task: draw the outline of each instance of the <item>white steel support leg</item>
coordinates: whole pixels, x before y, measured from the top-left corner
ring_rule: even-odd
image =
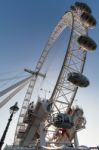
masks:
[[[41,123],[40,126],[40,146],[46,146],[45,139],[45,134],[44,123]]]
[[[77,133],[76,131],[74,139],[74,143],[75,147],[78,147],[79,145]]]

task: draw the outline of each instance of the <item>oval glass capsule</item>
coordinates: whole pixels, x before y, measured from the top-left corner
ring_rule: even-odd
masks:
[[[86,36],[82,35],[84,36],[80,36],[78,39],[78,42],[83,49],[85,50],[94,51],[97,47],[96,42],[95,44],[94,39],[93,41],[90,37]]]
[[[96,25],[96,19],[91,15],[89,13],[83,12],[81,16],[81,20],[83,24],[87,27],[95,27]]]
[[[53,125],[58,128],[61,128],[68,129],[72,128],[74,124],[73,125],[73,120],[72,116],[69,115],[65,113],[66,114],[62,113],[57,113],[59,114],[54,114],[53,119]]]
[[[79,73],[74,72],[70,72],[68,75],[67,80],[76,85],[76,86],[83,87],[87,87],[89,84],[89,80],[87,79],[88,78],[83,75]]]
[[[75,7],[83,12],[91,13],[91,9],[86,3],[76,2],[75,3]]]

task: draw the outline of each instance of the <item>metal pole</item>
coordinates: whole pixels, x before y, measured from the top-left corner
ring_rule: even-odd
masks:
[[[8,118],[8,122],[2,136],[0,142],[0,150],[1,150],[2,146],[3,146],[6,135],[11,121],[13,116],[14,112],[12,112],[9,119]]]

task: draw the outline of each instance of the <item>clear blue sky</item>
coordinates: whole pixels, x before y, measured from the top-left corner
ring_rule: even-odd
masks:
[[[69,10],[70,6],[76,1],[74,0],[8,0],[0,0],[0,78],[3,78],[2,72],[22,70],[27,67],[32,68],[34,67],[41,52],[48,38],[55,26],[63,15],[65,11]],[[79,89],[77,95],[78,102],[80,105],[85,111],[85,115],[87,119],[87,125],[85,131],[81,131],[79,134],[79,141],[81,145],[87,145],[92,146],[99,145],[99,114],[99,72],[98,68],[99,62],[99,52],[98,47],[96,51],[92,53],[88,53],[86,64],[84,72],[88,77],[90,81],[90,86],[85,89]],[[92,12],[98,22],[97,27],[89,32],[91,37],[95,40],[98,46],[99,40],[99,15],[98,11],[99,7],[99,0],[82,0],[85,2],[92,8]],[[3,132],[8,116],[9,116],[8,109],[15,101],[14,99],[13,102],[9,102],[5,107],[0,110],[1,116],[3,115],[3,117],[0,117],[0,138]],[[11,129],[15,127],[16,120],[15,117],[13,122],[8,133],[5,143],[12,143],[13,138],[12,134],[15,131]],[[18,95],[18,99],[22,99],[22,95]]]

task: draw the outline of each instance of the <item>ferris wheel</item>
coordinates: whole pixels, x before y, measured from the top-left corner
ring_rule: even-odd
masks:
[[[70,11],[66,11],[52,33],[47,43],[44,48],[36,66],[35,71],[30,70],[25,68],[25,71],[31,74],[31,76],[19,82],[0,92],[0,96],[2,96],[10,91],[12,91],[0,104],[0,108],[4,105],[15,95],[28,83],[29,84],[22,106],[17,125],[16,130],[14,141],[14,146],[24,146],[26,147],[35,145],[41,148],[46,149],[56,149],[60,148],[61,149],[65,146],[78,146],[77,136],[77,132],[85,127],[86,121],[83,115],[83,111],[80,107],[72,107],[78,87],[87,87],[89,84],[89,80],[82,74],[83,72],[86,59],[87,51],[94,51],[97,47],[95,42],[88,35],[88,29],[96,26],[96,19],[92,16],[90,7],[84,3],[76,2],[72,7],[71,5]],[[63,32],[68,27],[70,31],[70,35],[69,40],[64,58],[63,63],[53,90],[49,99],[43,99],[43,100],[39,97],[37,102],[35,106],[32,101],[30,104],[31,97],[36,83],[39,77],[45,79],[47,75],[40,72],[49,55],[50,50]]]

